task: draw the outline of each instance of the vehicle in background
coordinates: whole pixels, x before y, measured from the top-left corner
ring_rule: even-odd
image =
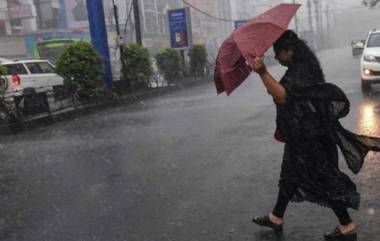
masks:
[[[354,40],[351,42],[352,52],[352,56],[356,57],[357,56],[361,55],[363,51],[365,42],[365,40]]]
[[[74,43],[75,40],[69,39],[52,39],[50,40],[41,41],[37,43],[36,42],[36,46],[34,50],[34,56],[39,59],[45,59],[49,61],[54,64],[56,61],[59,55],[64,49],[67,46],[73,43]]]
[[[0,83],[4,101],[8,104],[13,105],[21,114],[24,120],[32,118],[51,116],[51,103],[57,102],[60,97],[59,93],[63,90],[63,78],[56,73],[51,63],[46,60],[15,60],[1,63],[4,69],[4,75]]]
[[[74,39],[51,39],[47,40],[43,40],[35,43],[35,47],[33,51],[34,58],[41,59],[45,59],[49,61],[54,65],[58,58],[59,54],[63,51],[65,47],[77,41],[88,41],[90,40]],[[121,77],[121,68],[119,48],[118,47],[114,48],[110,48],[110,58],[112,71],[112,75],[113,81],[118,81]]]
[[[361,70],[361,88],[363,93],[365,94],[371,91],[371,85],[373,84],[380,83],[380,30],[371,30],[365,42],[360,66]]]

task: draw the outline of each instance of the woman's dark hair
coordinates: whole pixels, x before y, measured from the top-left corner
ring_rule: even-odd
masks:
[[[274,44],[273,47],[276,54],[282,50],[286,51],[291,50],[293,51],[292,60],[293,63],[302,63],[306,65],[308,69],[310,75],[314,77],[312,78],[319,81],[317,82],[324,82],[324,75],[322,70],[320,66],[320,63],[316,56],[303,40],[298,38],[297,34],[290,30],[286,30],[281,36]]]

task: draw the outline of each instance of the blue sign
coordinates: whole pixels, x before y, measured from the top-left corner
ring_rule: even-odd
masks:
[[[191,45],[191,26],[190,13],[189,8],[180,8],[182,9],[178,9],[168,10],[169,26],[170,38],[171,48],[184,49],[189,48]]]
[[[236,29],[242,26],[246,23],[247,23],[247,20],[236,20],[238,21],[234,21],[234,23],[235,29]]]

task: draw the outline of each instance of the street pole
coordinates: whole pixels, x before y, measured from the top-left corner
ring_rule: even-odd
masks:
[[[142,39],[141,28],[140,19],[139,4],[138,0],[133,0],[133,6],[134,16],[135,24],[136,36],[136,40],[137,44],[142,45]]]
[[[37,26],[38,30],[44,29],[43,28],[43,24],[41,10],[40,4],[40,0],[34,0],[33,2],[35,6],[36,10],[37,18]]]
[[[319,7],[319,3],[318,5],[319,0],[314,0],[314,6],[316,22],[316,31],[317,47],[319,50],[320,46],[321,39],[320,24]]]
[[[110,58],[108,42],[105,20],[103,4],[102,0],[87,0],[87,8],[90,30],[92,43],[95,49],[101,54],[103,62],[104,68],[104,81],[107,88],[107,94],[112,96],[112,74]]]
[[[311,9],[311,0],[308,0],[307,4],[308,12],[308,16],[309,30],[311,34],[312,37],[314,35],[313,26],[312,16]]]
[[[329,9],[329,5],[327,5],[326,8],[326,13],[325,11],[326,16],[327,26],[327,35],[329,39],[330,36],[330,16]]]
[[[298,35],[298,23],[297,12],[295,15],[295,31]],[[295,1],[295,0],[293,0],[293,4],[297,3]]]
[[[325,40],[325,31],[322,14],[323,14],[322,11],[322,0],[320,0],[318,1],[318,5],[319,11],[318,9],[319,14],[320,24],[321,32],[322,44],[324,44]]]
[[[114,15],[115,23],[116,31],[119,38],[120,36],[120,29],[119,22],[118,9],[117,5],[116,5],[114,0],[112,0],[113,6]]]
[[[117,35],[117,44],[119,48],[120,54],[120,60],[122,67],[122,72],[124,79],[124,89],[129,90],[130,90],[130,86],[128,80],[124,77],[127,76],[123,73],[126,71],[126,64],[124,60],[124,53],[123,44],[119,42],[122,40],[121,35],[119,21],[118,8],[116,4],[115,5],[115,0],[112,0],[113,6],[114,15]]]

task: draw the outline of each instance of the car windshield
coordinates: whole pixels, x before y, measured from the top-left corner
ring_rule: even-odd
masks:
[[[52,66],[47,62],[36,62],[32,63],[26,63],[26,65],[28,68],[31,74],[43,74],[54,73],[54,70]]]
[[[380,33],[375,33],[377,34],[372,34],[369,38],[368,42],[367,47],[380,47]]]

